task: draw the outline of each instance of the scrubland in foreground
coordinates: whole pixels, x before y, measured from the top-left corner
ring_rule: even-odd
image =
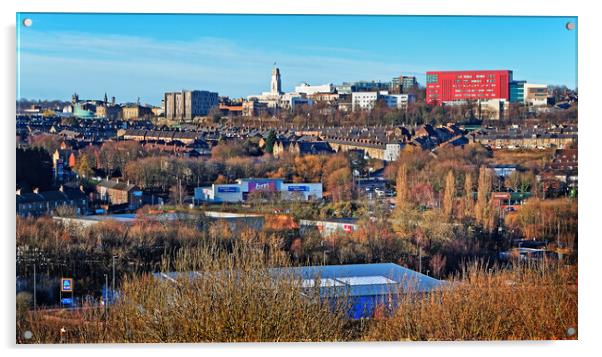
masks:
[[[288,265],[285,255],[267,256],[263,251],[240,245],[228,252],[207,248],[180,254],[175,265],[179,271],[204,271],[194,279],[156,280],[147,274],[127,279],[121,285],[119,302],[109,307],[106,316],[103,307],[91,306],[75,312],[52,313],[48,311],[28,312],[26,302],[18,298],[17,315],[17,343],[107,343],[220,342],[347,341],[452,340],[527,340],[575,339],[577,334],[567,334],[570,328],[577,329],[577,270],[575,266],[563,266],[555,264],[519,265],[489,269],[479,264],[470,264],[442,290],[425,295],[412,294],[401,298],[395,312],[388,317],[378,313],[375,319],[353,322],[345,318],[344,303],[334,304],[314,294],[304,293],[296,280],[285,276],[276,279],[268,274],[267,267]],[[26,330],[32,332],[32,339],[24,338]]]

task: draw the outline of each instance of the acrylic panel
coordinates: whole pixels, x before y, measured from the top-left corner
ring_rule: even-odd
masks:
[[[16,342],[20,344],[89,343],[285,342],[512,340],[577,339],[577,265],[578,149],[577,17],[167,14],[17,13],[16,154]]]

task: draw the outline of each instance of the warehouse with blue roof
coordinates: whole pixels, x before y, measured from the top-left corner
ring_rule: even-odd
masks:
[[[330,299],[335,304],[342,303],[347,306],[347,314],[350,319],[372,318],[379,306],[391,309],[396,306],[399,294],[427,293],[442,287],[447,283],[393,263],[380,263],[378,264],[360,264],[296,267],[272,268],[268,270],[269,274],[275,278],[295,279],[299,280],[304,293],[310,293],[318,288],[321,297]],[[182,273],[171,272],[167,273],[156,273],[155,277],[162,280],[176,281],[177,278],[188,277],[192,279],[202,273],[196,272],[188,272]]]

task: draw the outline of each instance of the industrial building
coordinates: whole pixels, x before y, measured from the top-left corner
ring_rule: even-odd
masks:
[[[347,317],[351,319],[373,318],[380,313],[390,314],[397,305],[401,294],[427,293],[444,287],[447,283],[393,263],[383,263],[379,264],[361,264],[274,268],[268,269],[268,274],[275,279],[281,279],[298,281],[301,293],[307,296],[318,293],[321,298],[333,299],[331,307],[344,306]],[[209,273],[195,272],[160,272],[153,275],[158,280],[175,282],[181,279],[192,279]]]
[[[254,195],[275,197],[286,200],[307,200],[322,199],[323,196],[322,183],[284,183],[284,179],[250,178],[238,179],[236,184],[213,184],[209,187],[197,187],[194,191],[194,197],[196,202],[209,202],[216,203],[229,202],[233,203],[246,201],[249,197]]]

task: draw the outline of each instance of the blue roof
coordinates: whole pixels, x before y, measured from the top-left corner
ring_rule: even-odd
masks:
[[[408,292],[427,292],[442,286],[444,282],[393,263],[379,263],[377,264],[359,264],[279,268],[271,269],[271,273],[296,276],[309,284],[309,280],[320,280],[321,293],[325,295],[333,295],[343,287],[349,296],[363,296],[395,294],[399,291]]]
[[[372,317],[378,305],[388,306],[390,312],[397,304],[398,293],[427,292],[443,286],[448,282],[435,279],[407,268],[391,263],[382,263],[378,264],[363,264],[274,268],[268,269],[268,273],[275,278],[294,279],[300,279],[302,288],[309,294],[318,286],[320,297],[333,298],[332,302],[342,299],[349,304],[346,314],[353,319]],[[203,274],[202,272],[168,272],[153,274],[157,279],[174,281],[179,278],[195,279]]]
[[[310,288],[319,283],[321,294],[331,296],[342,290],[349,296],[363,296],[395,294],[399,291],[408,292],[427,292],[442,286],[445,282],[392,263],[380,263],[376,264],[358,264],[277,268],[268,269],[269,274],[275,277],[281,277],[293,279],[300,279],[304,288]],[[186,278],[193,279],[203,272],[165,272],[163,273],[155,273],[154,276],[159,279],[175,280],[179,278]]]

